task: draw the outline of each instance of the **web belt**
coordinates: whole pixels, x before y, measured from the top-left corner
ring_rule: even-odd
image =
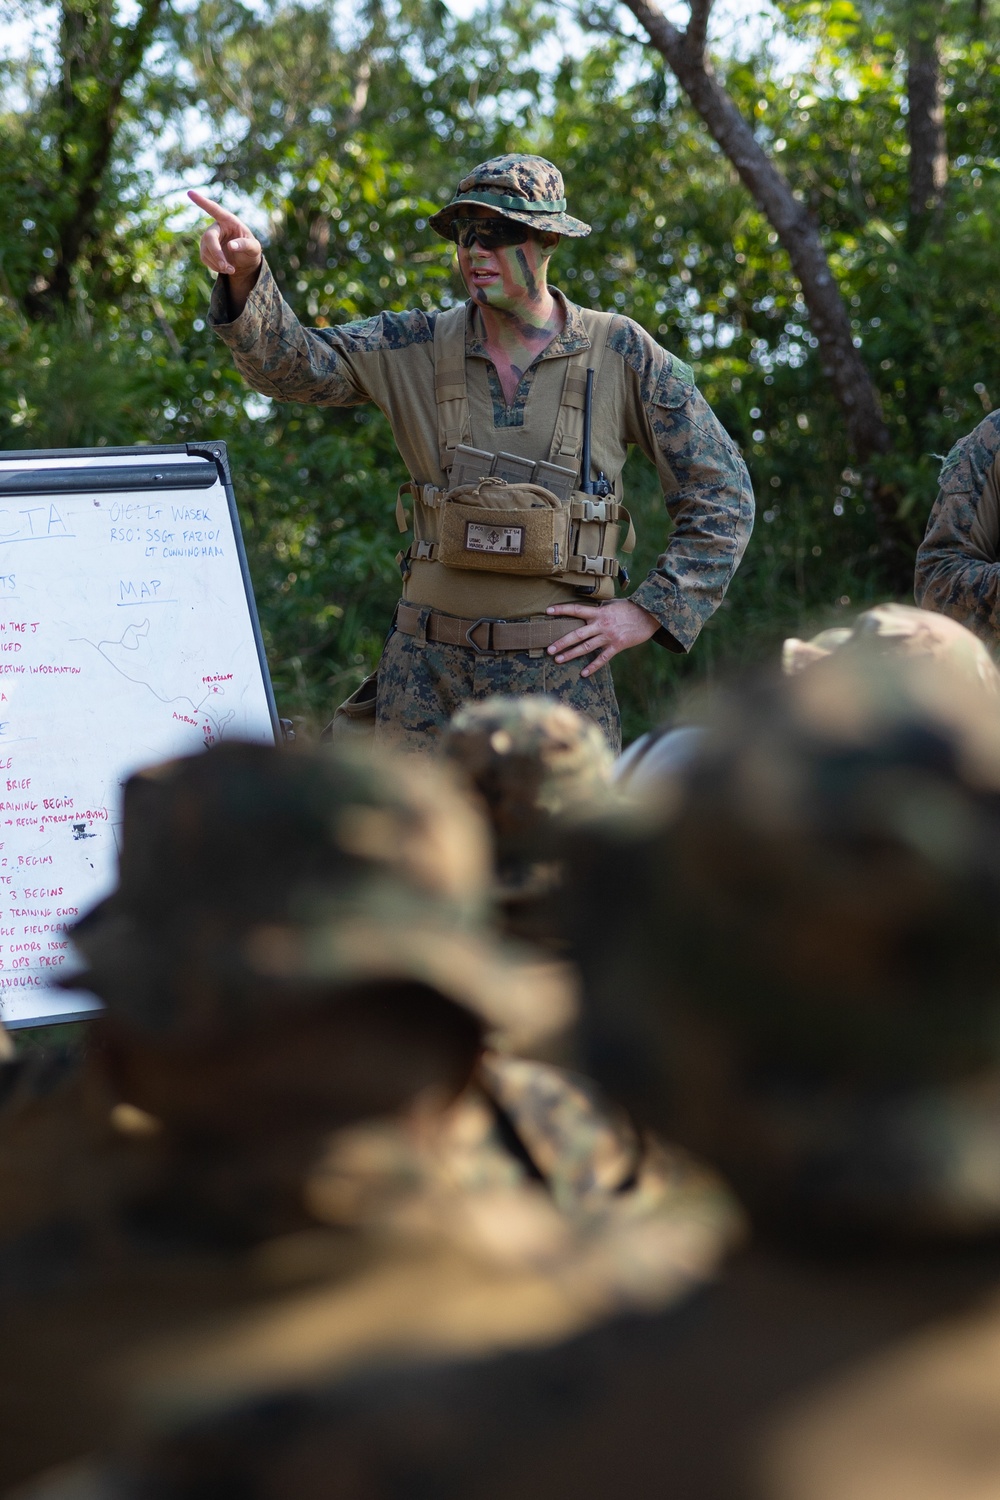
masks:
[[[395,627],[408,636],[423,636],[433,642],[463,646],[482,654],[494,652],[522,652],[544,649],[578,626],[572,619],[542,616],[513,621],[485,618],[469,619],[452,616],[400,602],[396,610]]]

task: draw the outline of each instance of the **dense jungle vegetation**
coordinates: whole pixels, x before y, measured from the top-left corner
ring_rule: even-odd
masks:
[[[627,312],[695,369],[700,386],[746,455],[758,498],[758,528],[727,601],[686,660],[647,646],[615,664],[628,737],[664,715],[681,685],[769,654],[779,641],[881,597],[904,597],[942,455],[1000,399],[1000,293],[996,239],[1000,205],[1000,39],[988,0],[847,0],[672,5],[490,0],[462,16],[434,0],[60,0],[9,4],[0,60],[0,448],[106,445],[222,437],[228,441],[281,712],[321,723],[376,659],[398,589],[393,508],[402,468],[379,412],[278,406],[249,392],[205,324],[210,280],[196,259],[200,222],[181,190],[200,185],[259,225],[285,294],[303,318],[324,326],[386,307],[443,306],[461,293],[449,249],[425,224],[465,168],[498,151],[526,148],[554,158],[567,176],[571,210],[595,225],[591,238],[559,245],[552,279],[576,300]],[[651,469],[638,455],[626,475],[640,536],[639,575],[662,548],[667,526]],[[742,129],[754,149],[738,174],[732,142]]]

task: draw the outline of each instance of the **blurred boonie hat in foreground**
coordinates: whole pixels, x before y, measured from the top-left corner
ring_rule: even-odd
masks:
[[[123,841],[118,888],[70,930],[87,970],[65,981],[96,992],[114,1016],[151,1035],[224,1033],[306,1003],[328,1003],[338,987],[395,981],[424,983],[475,1013],[489,1030],[547,1029],[547,1007],[558,1012],[564,998],[534,992],[530,967],[503,950],[490,925],[488,836],[481,819],[442,769],[416,760],[351,751],[301,752],[243,743],[228,744],[133,775],[125,787]]]
[[[462,707],[449,724],[444,739],[444,753],[463,772],[483,801],[494,827],[501,859],[536,840],[540,831],[555,820],[586,811],[608,798],[613,766],[612,753],[597,723],[548,695],[509,696],[497,695]]]
[[[824,1233],[980,1234],[1000,1227],[1000,700],[977,681],[961,678],[947,662],[860,649],[839,651],[793,677],[740,686],[706,705],[704,738],[686,769],[666,786],[659,813],[581,833],[567,861],[566,913],[573,930],[572,954],[584,975],[583,1027],[588,1069],[644,1118],[717,1162],[753,1206],[782,1214],[793,1227],[821,1223]],[[585,902],[601,880],[600,921]]]
[[[949,661],[845,650],[792,679],[718,697],[701,744],[679,784],[659,842],[649,848],[665,912],[671,912],[671,971],[683,974],[684,988],[744,1033],[766,1033],[780,1051],[807,1053],[828,1064],[849,1056],[858,1069],[944,1072],[961,1057],[1000,1058],[1000,700],[976,682],[956,676]]]
[[[783,643],[782,668],[786,675],[794,675],[836,651],[861,649],[870,655],[877,652],[929,659],[947,665],[958,677],[980,684],[1000,697],[1000,674],[985,644],[964,626],[949,617],[913,606],[889,602],[861,612],[851,626],[824,630],[808,641],[790,638]]]

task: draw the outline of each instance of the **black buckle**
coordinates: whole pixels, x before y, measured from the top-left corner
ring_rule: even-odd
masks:
[[[507,620],[498,620],[491,617],[479,617],[468,629],[465,634],[466,642],[477,654],[486,655],[496,654],[491,644],[481,647],[473,638],[473,633],[481,624],[487,624],[490,628],[488,640],[492,641],[492,627],[496,624],[506,624]]]

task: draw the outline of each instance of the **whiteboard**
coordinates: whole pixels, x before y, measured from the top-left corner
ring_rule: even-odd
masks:
[[[231,738],[272,743],[280,733],[223,442],[160,447],[0,452],[0,1022],[14,1027],[75,1019],[99,1008],[94,996],[51,988],[52,980],[73,954],[64,929],[115,886],[123,783],[136,769]]]

